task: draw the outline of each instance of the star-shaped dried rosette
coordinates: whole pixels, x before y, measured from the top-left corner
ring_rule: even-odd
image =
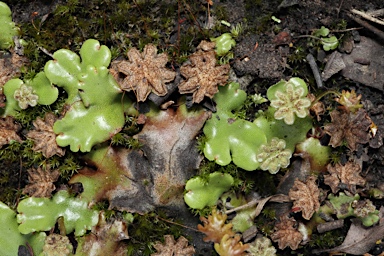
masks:
[[[184,64],[180,69],[180,73],[187,79],[179,84],[179,92],[182,94],[193,93],[193,103],[199,103],[203,100],[205,96],[212,98],[218,91],[218,85],[225,85],[228,79],[228,73],[230,68],[229,64],[223,65],[216,65],[216,54],[214,50],[215,43],[213,42],[202,41],[197,48],[198,50],[189,57],[191,64]]]
[[[165,66],[168,61],[168,57],[166,53],[162,53],[158,54],[156,46],[148,43],[141,54],[137,48],[131,48],[127,53],[128,61],[124,60],[120,61],[113,61],[111,65],[111,72],[114,77],[120,86],[122,90],[129,91],[134,91],[138,101],[145,101],[148,95],[152,92],[159,96],[163,96],[167,94],[167,88],[166,83],[173,81],[177,73],[165,67]]]

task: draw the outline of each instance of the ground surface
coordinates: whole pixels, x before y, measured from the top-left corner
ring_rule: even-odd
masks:
[[[334,1],[306,0],[301,1],[257,0],[214,1],[208,12],[206,1],[128,1],[134,13],[128,14],[124,13],[125,1],[79,1],[80,5],[73,10],[64,8],[60,14],[54,14],[56,6],[64,6],[66,1],[5,1],[12,9],[14,22],[22,25],[22,36],[34,42],[35,49],[26,49],[34,70],[39,71],[50,57],[35,48],[40,46],[51,53],[60,48],[79,49],[79,45],[87,38],[95,38],[117,49],[114,58],[132,46],[141,46],[152,41],[158,43],[160,49],[167,49],[172,59],[172,64],[176,69],[180,64],[179,60],[181,53],[190,54],[197,45],[198,40],[220,35],[226,29],[223,25],[218,31],[206,32],[211,20],[207,18],[209,14],[213,20],[224,20],[232,24],[242,23],[245,31],[236,39],[237,43],[233,50],[234,56],[229,62],[232,68],[232,79],[240,82],[241,88],[250,93],[265,93],[268,86],[282,79],[288,79],[292,76],[299,76],[308,82],[311,91],[353,89],[362,96],[362,101],[371,118],[378,128],[377,137],[358,149],[356,155],[364,155],[363,171],[365,178],[374,186],[384,189],[384,149],[383,145],[384,123],[384,77],[382,73],[384,69],[384,38],[357,23],[349,15],[352,8],[364,11],[376,10],[384,8],[384,2],[380,0],[373,1],[347,0]],[[323,88],[318,88],[305,56],[310,53],[315,57],[320,72],[324,71],[330,53],[323,50],[306,36],[322,26],[329,28],[340,39],[341,45],[338,50],[347,65],[344,70],[333,75],[324,83]],[[202,242],[202,234],[187,229],[183,231],[195,245],[197,255],[209,255],[214,252],[211,244]],[[180,218],[186,226],[195,227],[199,221],[185,207],[181,210],[166,209],[172,217]],[[12,183],[20,187],[26,184],[27,176],[25,170],[20,174],[17,162],[9,167],[16,170],[15,173],[25,178],[12,177],[16,180],[2,184],[5,187]],[[115,34],[113,39],[109,38],[111,31],[115,29],[121,32],[125,28],[130,32],[124,35]],[[131,23],[120,26],[119,23],[126,15],[130,15]],[[68,21],[68,27],[59,19],[60,15],[65,19],[71,16],[76,18]],[[92,10],[104,16],[100,19],[91,16]],[[168,18],[170,23],[165,27],[156,26]],[[120,17],[111,17],[117,8]],[[384,31],[383,26],[372,24],[379,30]],[[306,247],[302,253],[309,253],[312,248]],[[279,19],[280,23],[272,21],[272,15]],[[349,156],[347,152],[341,154],[341,158]],[[383,203],[378,199],[375,203],[379,206]],[[286,250],[280,254],[288,255],[290,251]],[[6,197],[9,203],[15,200]],[[352,43],[352,54],[348,45]],[[353,49],[361,47],[362,52]],[[156,17],[150,16],[151,10]],[[87,19],[93,21],[89,25]],[[261,188],[255,188],[260,193]],[[248,176],[254,177],[255,173]]]

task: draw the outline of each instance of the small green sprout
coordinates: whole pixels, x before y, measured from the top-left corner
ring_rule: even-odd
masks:
[[[244,32],[244,27],[242,23],[237,23],[239,24],[235,24],[237,25],[232,27],[230,33],[231,31],[232,36],[236,38],[242,33]]]
[[[252,101],[255,105],[261,104],[266,102],[269,101],[260,94],[253,94],[255,95],[251,95],[250,97]]]
[[[224,56],[228,54],[232,47],[236,46],[236,42],[233,38],[231,33],[225,33],[220,36],[215,38],[211,38],[211,41],[216,42],[216,54],[219,56]]]
[[[300,118],[306,117],[309,113],[309,108],[312,102],[305,96],[308,94],[308,90],[307,86],[303,80],[299,78],[292,78],[288,81],[283,80],[274,85],[269,88],[267,92],[267,96],[271,103],[270,105],[276,109],[276,111],[274,114],[274,118],[278,120],[284,119],[284,123],[291,125],[295,122],[295,114]]]
[[[272,174],[276,174],[281,168],[285,168],[289,165],[291,156],[292,156],[292,152],[288,149],[286,149],[286,142],[282,139],[276,138],[272,138],[269,144],[265,144],[261,146],[259,152],[257,156],[257,160],[261,163],[259,168],[263,170],[268,170]]]
[[[274,22],[279,23],[281,23],[281,20],[274,16],[271,17],[271,18]]]
[[[323,45],[323,49],[326,51],[333,50],[337,48],[339,44],[338,39],[334,36],[326,37],[329,36],[330,31],[329,30],[329,29],[323,26],[321,28],[316,30],[313,32],[313,36],[318,37],[320,37],[321,44]]]

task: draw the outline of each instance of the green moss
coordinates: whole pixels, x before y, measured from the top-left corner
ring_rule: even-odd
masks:
[[[169,220],[164,213],[160,212],[154,212],[143,215],[134,214],[134,219],[133,223],[129,227],[129,233],[130,239],[128,243],[128,255],[138,255],[137,252],[141,255],[149,255],[155,252],[153,245],[156,241],[162,240],[164,235],[173,235],[176,239],[182,235],[181,228],[179,225],[173,225],[174,220]]]

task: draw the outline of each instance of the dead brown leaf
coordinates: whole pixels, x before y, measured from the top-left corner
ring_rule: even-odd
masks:
[[[143,52],[141,53],[135,48],[130,49],[127,54],[129,61],[113,61],[111,65],[111,73],[119,84],[122,90],[129,91],[135,91],[138,101],[145,101],[149,94],[152,92],[159,96],[164,96],[167,92],[166,83],[171,82],[176,77],[176,72],[166,68],[165,66],[168,61],[168,57],[166,53],[157,54],[157,49],[155,45],[147,44],[144,48]]]
[[[29,131],[26,136],[34,141],[34,144],[32,149],[38,152],[42,152],[43,155],[47,158],[54,156],[52,155],[64,156],[65,150],[57,145],[56,140],[56,135],[53,130],[53,126],[57,118],[53,113],[47,113],[44,118],[44,121],[42,118],[38,117],[33,123],[35,130]]]
[[[350,161],[343,165],[337,162],[334,166],[328,163],[327,169],[330,174],[324,175],[324,184],[331,186],[332,193],[336,193],[340,188],[340,184],[346,185],[348,189],[352,194],[356,194],[356,186],[364,186],[366,182],[364,178],[360,176],[361,171],[361,167],[359,164],[352,161]]]
[[[357,144],[364,144],[368,142],[370,138],[369,129],[372,123],[372,122],[365,110],[360,108],[356,113],[336,110],[333,110],[330,114],[332,122],[324,127],[326,133],[331,136],[329,144],[333,147],[337,147],[343,144],[344,139],[345,140],[349,149],[355,151],[357,147]]]
[[[298,224],[294,218],[288,218],[287,216],[283,216],[279,219],[281,220],[275,226],[275,232],[271,234],[271,238],[274,242],[278,242],[279,249],[284,250],[288,245],[292,250],[296,250],[303,239],[303,235],[297,230],[297,226]]]
[[[17,133],[17,132],[21,130],[21,126],[14,121],[13,117],[8,116],[0,119],[0,147],[10,143],[12,141],[22,142],[22,140]]]
[[[179,84],[179,92],[182,94],[193,93],[193,103],[200,103],[204,98],[205,95],[211,98],[218,92],[218,85],[224,85],[228,79],[229,68],[230,68],[229,64],[217,66],[216,63],[216,54],[214,50],[215,43],[213,42],[202,41],[197,48],[198,50],[189,57],[191,64],[184,64],[180,69],[180,73],[187,79]]]
[[[202,110],[187,111],[185,105],[176,110],[172,108],[159,112],[154,115],[148,115],[142,130],[136,137],[143,146],[138,150],[131,150],[120,148],[108,147],[92,151],[86,158],[87,163],[95,168],[86,167],[70,179],[71,183],[81,182],[84,189],[82,196],[91,202],[96,202],[107,199],[111,203],[109,207],[132,212],[145,213],[152,210],[157,206],[184,206],[183,194],[185,183],[193,174],[193,170],[197,169],[202,158],[197,151],[195,137],[210,114]]]
[[[188,245],[188,241],[185,237],[181,236],[176,242],[173,236],[174,235],[165,235],[164,238],[165,240],[164,244],[159,242],[155,243],[154,247],[157,251],[157,253],[154,253],[150,255],[153,256],[172,256],[176,255],[185,256],[190,256],[194,255],[195,251],[194,247]]]
[[[294,201],[293,209],[299,209],[296,211],[301,211],[304,219],[309,220],[315,212],[319,209],[320,205],[319,200],[319,191],[318,187],[316,183],[316,176],[309,176],[305,182],[303,182],[298,179],[295,180],[294,185],[289,192],[290,199]]]
[[[200,218],[201,222],[202,220],[203,225],[198,224],[198,230],[204,233],[206,235],[203,239],[205,243],[210,241],[216,243],[220,243],[223,237],[227,234],[231,237],[235,235],[235,234],[232,230],[233,223],[225,223],[227,218],[227,215],[217,211],[215,208],[210,215],[209,214],[208,219],[202,216]]]
[[[20,68],[29,61],[24,57],[19,55],[12,51],[11,50],[11,54],[8,56],[4,56],[0,57],[0,87],[1,87],[9,80],[17,76],[20,72]]]
[[[57,180],[60,175],[60,171],[56,170],[51,171],[48,166],[44,171],[41,166],[36,169],[34,168],[28,169],[29,179],[29,184],[24,188],[23,193],[28,195],[32,197],[45,197],[49,198],[54,190],[57,189],[53,183],[57,181]]]

